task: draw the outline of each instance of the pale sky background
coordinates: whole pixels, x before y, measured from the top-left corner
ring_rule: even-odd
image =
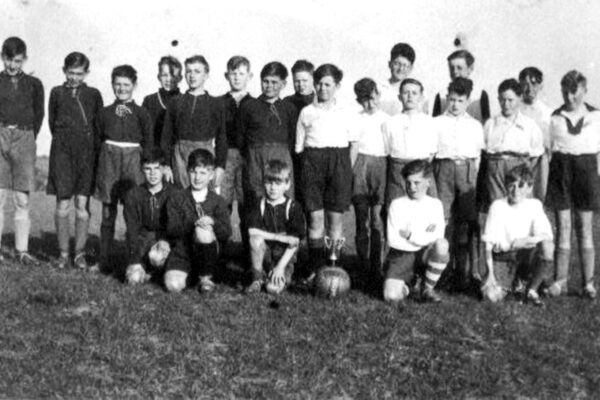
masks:
[[[410,43],[416,49],[417,57],[412,75],[423,82],[429,97],[448,86],[448,73],[445,58],[454,49],[453,40],[458,32],[463,32],[468,39],[467,47],[476,57],[474,81],[488,90],[497,110],[496,89],[501,80],[516,76],[524,66],[535,65],[545,72],[544,100],[553,108],[561,103],[559,80],[569,69],[580,69],[588,78],[589,102],[600,106],[600,85],[598,73],[600,58],[600,3],[589,0],[435,0],[303,1],[265,0],[255,1],[233,0],[190,1],[184,0],[143,1],[109,0],[1,0],[0,31],[2,39],[14,35],[22,37],[28,45],[29,59],[24,69],[40,78],[46,88],[46,102],[51,87],[63,83],[62,62],[70,51],[83,51],[92,61],[87,83],[100,89],[106,104],[113,101],[109,72],[115,65],[129,63],[138,70],[139,81],[135,97],[139,105],[144,96],[157,90],[156,64],[161,55],[170,54],[182,59],[194,54],[203,54],[208,60],[212,69],[207,88],[212,95],[220,95],[229,89],[223,75],[228,58],[235,54],[245,55],[251,60],[255,76],[249,88],[252,94],[259,95],[259,71],[266,62],[278,60],[290,67],[297,58],[307,58],[317,65],[327,62],[336,63],[345,73],[339,97],[342,102],[353,105],[352,84],[365,75],[383,81],[388,75],[387,63],[391,46],[401,41]],[[50,138],[46,121],[38,140],[38,154],[48,154]],[[291,79],[285,90],[286,95],[292,93]],[[178,40],[178,47],[171,46],[172,40]]]

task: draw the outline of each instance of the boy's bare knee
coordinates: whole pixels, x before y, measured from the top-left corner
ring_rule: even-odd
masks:
[[[384,283],[383,296],[385,301],[391,303],[396,303],[405,299],[408,295],[410,291],[407,285],[403,280],[395,279],[386,279]]]
[[[150,263],[153,267],[160,268],[164,266],[167,259],[169,255],[171,250],[170,246],[168,242],[164,240],[160,240],[153,245],[150,249],[148,253],[148,259]]]
[[[541,242],[540,241],[539,247],[540,245],[541,255],[543,260],[553,260],[554,256],[554,243],[550,240],[545,240]]]
[[[164,281],[165,287],[168,292],[181,292],[186,286],[187,278],[188,274],[186,272],[175,270],[170,270],[165,273],[164,277]]]
[[[443,258],[448,256],[449,252],[449,244],[447,240],[443,238],[439,239],[437,239],[434,243],[433,250],[435,255],[439,258]]]
[[[138,284],[147,281],[147,275],[144,268],[141,264],[132,264],[127,267],[126,274],[126,278],[128,283],[132,285]]]
[[[252,250],[258,250],[264,248],[265,244],[264,238],[258,235],[251,235],[249,238],[249,244]]]

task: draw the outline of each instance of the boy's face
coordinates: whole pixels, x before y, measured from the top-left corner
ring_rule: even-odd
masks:
[[[166,64],[162,64],[159,69],[159,73],[158,73],[157,77],[159,81],[161,88],[167,91],[173,90],[177,88],[178,84],[181,80],[181,71],[176,69],[175,70],[176,75],[174,76],[171,72],[169,66]]]
[[[514,115],[518,112],[521,102],[521,97],[516,94],[513,90],[507,90],[499,94],[499,101],[501,109],[502,115],[505,117],[510,117]]]
[[[542,83],[537,81],[529,76],[527,76],[522,80],[519,81],[523,90],[523,101],[527,104],[532,104],[535,100],[543,87]]]
[[[146,183],[151,187],[154,187],[161,183],[163,178],[164,172],[164,167],[158,162],[153,162],[151,163],[144,163],[142,166],[142,171],[144,175]]]
[[[380,102],[380,95],[378,91],[373,91],[373,92],[369,98],[363,99],[359,101],[360,105],[362,106],[364,111],[368,114],[372,115],[373,114],[378,110]]]
[[[403,110],[407,111],[419,109],[418,108],[422,99],[422,91],[420,86],[412,83],[408,83],[402,86],[399,97],[403,105]]]
[[[232,91],[238,92],[242,91],[246,91],[248,83],[252,77],[252,75],[247,66],[241,65],[233,70],[228,70],[225,74],[225,78],[228,82]]]
[[[579,84],[577,88],[574,92],[565,87],[561,88],[562,90],[562,94],[565,105],[568,110],[573,110],[578,108],[584,103],[584,99],[587,92],[586,86]]]
[[[282,90],[285,87],[286,81],[282,79],[278,76],[272,75],[267,75],[261,79],[261,86],[262,94],[268,99],[275,99],[279,97]]]
[[[415,174],[408,176],[405,181],[406,189],[407,194],[409,198],[415,200],[419,200],[425,197],[428,189],[430,185],[430,180],[424,176],[423,171]]]
[[[199,89],[203,88],[206,81],[209,75],[205,67],[202,63],[191,63],[189,64],[185,64],[185,78],[188,85],[190,89]]]
[[[114,78],[112,84],[114,93],[116,97],[119,101],[126,102],[131,100],[133,92],[136,86],[130,78],[122,76],[118,76]]]
[[[14,76],[20,73],[25,62],[27,58],[24,54],[18,54],[11,58],[9,58],[2,54],[2,59],[4,64],[5,70],[9,76]]]
[[[328,75],[323,77],[316,85],[316,89],[317,97],[319,102],[327,102],[333,99],[338,88],[339,88],[339,84],[336,83],[333,77]]]
[[[448,111],[451,115],[455,116],[459,116],[464,114],[469,104],[468,97],[465,95],[460,95],[454,92],[450,92],[447,97]]]
[[[521,202],[525,199],[531,197],[532,190],[532,186],[526,182],[520,180],[518,181],[512,182],[507,185],[507,196],[509,204],[513,205],[517,204]]]
[[[193,190],[202,190],[208,187],[209,183],[213,179],[214,175],[214,167],[198,166],[188,170],[191,186]]]
[[[473,66],[468,66],[466,59],[461,57],[459,58],[455,58],[448,61],[448,63],[450,78],[453,80],[459,77],[468,78],[471,74],[473,70]]]
[[[312,74],[306,71],[300,71],[293,74],[293,81],[295,93],[301,95],[308,95],[314,92],[314,83]]]
[[[413,68],[413,64],[406,58],[402,56],[399,56],[394,59],[389,61],[388,65],[390,70],[391,76],[395,82],[399,82],[403,80],[409,76]]]
[[[265,188],[265,192],[267,199],[271,201],[275,201],[279,200],[284,197],[285,193],[289,190],[291,184],[290,183],[289,171],[283,171],[277,179],[267,179],[264,184]]]
[[[77,67],[71,67],[63,68],[63,72],[65,73],[66,79],[68,86],[73,87],[78,87],[82,84],[88,73],[88,72],[82,65]]]

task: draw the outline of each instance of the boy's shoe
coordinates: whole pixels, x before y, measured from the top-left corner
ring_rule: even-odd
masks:
[[[40,265],[40,261],[36,258],[26,251],[21,251],[23,252],[18,252],[17,257],[18,262],[22,265],[31,266],[38,266]]]
[[[566,293],[566,282],[562,281],[554,281],[547,289],[547,293],[549,297],[557,297],[564,293]]]
[[[422,301],[429,302],[438,303],[442,301],[442,297],[440,295],[434,288],[426,287],[425,287],[422,292],[421,297]]]
[[[262,289],[263,285],[263,281],[261,280],[254,280],[246,289],[246,293],[251,294],[259,293]]]
[[[200,280],[199,285],[199,289],[201,293],[206,293],[211,292],[215,289],[216,285],[212,280],[210,277],[201,277]]]
[[[545,305],[544,304],[536,290],[530,289],[527,291],[526,298],[526,302],[540,307]]]
[[[75,256],[73,263],[76,268],[82,270],[87,270],[91,268],[86,259],[86,253],[82,252]]]
[[[593,284],[594,283],[589,282],[591,283],[587,283],[583,291],[583,296],[589,299],[595,299],[597,296],[597,291]]]
[[[527,289],[527,287],[525,283],[522,279],[517,278],[513,283],[513,294],[517,296],[518,297],[524,297],[528,296]]]
[[[55,265],[55,267],[59,269],[63,269],[68,268],[71,266],[71,262],[68,256],[67,257],[63,256],[61,256],[56,260]]]

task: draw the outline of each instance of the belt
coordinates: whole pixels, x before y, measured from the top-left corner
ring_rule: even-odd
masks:
[[[526,153],[522,153],[514,152],[506,151],[508,152],[490,153],[485,153],[487,158],[491,160],[503,160],[519,158],[528,158],[532,157],[532,156]]]
[[[455,158],[457,159],[451,158],[437,158],[434,160],[445,161],[450,161],[457,165],[466,165],[473,161],[477,159],[476,157],[472,158]]]
[[[129,148],[140,147],[140,145],[139,143],[131,142],[121,142],[110,140],[105,140],[105,143],[109,145],[111,145],[122,148]]]
[[[31,125],[7,124],[9,123],[1,122],[0,123],[0,128],[5,128],[13,130],[17,129],[20,130],[33,130],[33,126]]]

